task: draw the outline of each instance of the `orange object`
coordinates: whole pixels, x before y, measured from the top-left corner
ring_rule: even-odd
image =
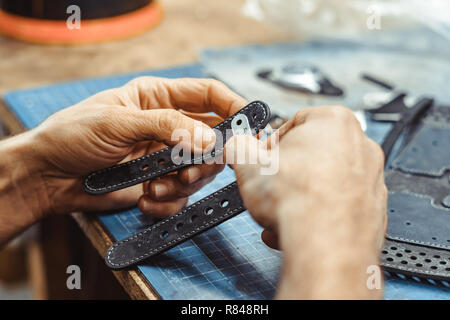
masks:
[[[95,43],[126,38],[142,33],[158,25],[162,18],[163,14],[162,6],[158,2],[154,1],[135,11],[114,17],[88,20],[81,19],[80,29],[69,29],[66,24],[66,21],[48,20],[42,20],[31,18],[23,17],[0,10],[0,33],[18,39],[25,41],[43,44],[56,44],[71,45],[78,44]]]

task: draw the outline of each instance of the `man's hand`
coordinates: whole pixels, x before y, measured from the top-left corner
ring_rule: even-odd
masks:
[[[202,165],[194,166],[149,182],[101,196],[88,195],[81,189],[82,178],[91,172],[139,157],[180,141],[171,141],[172,130],[179,128],[187,129],[195,140],[185,141],[194,153],[203,150],[214,142],[215,136],[210,127],[244,107],[247,102],[218,81],[207,79],[166,79],[150,77],[142,77],[134,80],[121,88],[104,91],[76,105],[56,113],[35,129],[0,143],[3,161],[0,165],[0,190],[5,191],[0,202],[15,201],[22,202],[20,212],[26,212],[27,219],[16,223],[20,217],[16,212],[7,218],[0,216],[0,226],[11,231],[0,230],[0,241],[16,229],[21,228],[50,213],[66,213],[80,210],[85,211],[118,209],[138,204],[143,212],[162,217],[178,212],[186,203],[188,196],[210,181],[222,169],[223,165]],[[199,131],[203,132],[203,139],[197,135]],[[5,226],[3,220],[13,227]]]
[[[226,144],[226,150],[237,158],[238,149],[245,145],[247,150],[259,150],[260,156],[274,151],[279,147],[279,171],[274,175],[261,175],[261,165],[242,164],[233,166],[245,205],[257,222],[265,228],[261,238],[270,246],[284,249],[284,267],[278,294],[279,298],[371,298],[381,296],[381,290],[370,292],[366,285],[366,267],[377,264],[387,223],[386,212],[387,191],[383,179],[384,156],[379,146],[365,135],[351,111],[343,107],[314,107],[300,111],[274,134],[280,136],[278,146],[271,137],[265,143],[248,136],[236,136]]]

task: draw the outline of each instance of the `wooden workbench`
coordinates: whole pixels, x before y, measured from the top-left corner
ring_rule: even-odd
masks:
[[[139,36],[126,40],[93,45],[73,46],[43,46],[24,43],[0,36],[0,94],[13,89],[17,89],[88,77],[93,77],[183,64],[195,61],[198,51],[205,47],[235,45],[247,43],[262,43],[284,40],[288,37],[259,23],[243,17],[240,12],[244,0],[211,1],[193,0],[162,0],[165,16],[161,24],[157,28]],[[105,289],[90,295],[75,295],[67,292],[59,294],[57,289],[52,291],[51,284],[64,281],[65,273],[58,269],[61,281],[52,279],[55,270],[71,263],[71,256],[66,253],[61,256],[62,246],[67,250],[87,250],[79,243],[74,249],[74,238],[61,231],[62,225],[70,227],[70,221],[47,221],[44,230],[29,246],[32,266],[30,267],[31,281],[34,287],[36,298],[103,298]],[[98,252],[102,258],[112,241],[96,217],[73,212],[72,216]],[[136,299],[157,299],[158,295],[136,269],[125,271],[116,271],[112,272],[130,297]],[[11,134],[17,134],[25,129],[4,104],[0,103],[0,117]],[[88,268],[97,272],[108,271],[100,258],[93,259],[98,266]],[[58,266],[51,267],[57,260]],[[108,278],[102,282],[108,283]]]

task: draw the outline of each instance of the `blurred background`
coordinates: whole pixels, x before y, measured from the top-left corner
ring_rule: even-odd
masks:
[[[0,19],[0,77],[0,96],[9,91],[85,78],[167,67],[195,62],[200,50],[207,47],[267,42],[286,39],[284,33],[241,14],[244,1],[162,0],[157,3],[160,8],[144,12],[143,16],[134,17],[132,12],[157,1],[104,1],[72,1],[44,0],[2,1]],[[104,261],[88,241],[79,241],[85,237],[74,222],[61,217],[58,221],[47,221],[33,228],[0,250],[0,299],[13,299],[80,298],[65,288],[65,267],[73,263],[80,264],[80,260],[95,261],[89,269],[96,270],[104,265]],[[71,15],[66,13],[68,4],[78,4],[81,10],[81,31],[90,28],[89,21],[95,24],[88,32],[85,42],[82,36],[71,36],[79,30],[66,28],[66,19]],[[1,123],[8,123],[8,131],[3,124],[0,131],[3,135],[20,133],[24,128],[15,121],[9,121],[14,117],[5,107],[0,113]],[[118,284],[113,288],[104,287],[101,294],[86,293],[84,297],[108,297],[107,291],[112,292],[109,297],[125,297]],[[98,287],[99,277],[95,270],[89,279],[93,287]],[[115,29],[113,22],[104,18],[108,15],[125,19],[117,21],[119,32]],[[69,257],[68,250],[75,252],[83,251],[87,257]],[[56,44],[53,36],[61,30],[69,30],[60,34]],[[101,283],[117,281],[111,276]],[[144,22],[132,25],[135,18]],[[98,25],[106,25],[105,29],[97,30]],[[134,3],[135,7],[130,7],[129,3]]]

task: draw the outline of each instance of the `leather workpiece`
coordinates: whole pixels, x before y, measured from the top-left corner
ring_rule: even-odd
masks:
[[[410,276],[416,276],[428,279],[448,281],[450,276],[450,267],[449,263],[450,259],[450,251],[442,250],[395,241],[387,239],[385,242],[384,248],[381,255],[381,264],[385,271],[404,274]]]
[[[387,158],[389,156],[396,142],[403,132],[408,128],[433,106],[435,100],[427,98],[424,98],[419,100],[416,104],[409,109],[405,107],[405,110],[398,121],[394,125],[385,138],[382,144],[382,148]]]
[[[127,267],[177,245],[200,233],[205,231],[221,223],[245,210],[236,181],[185,208],[176,214],[160,221],[143,231],[123,240],[119,241],[109,248],[104,259],[108,266],[115,269]],[[85,190],[91,193],[100,193],[109,192],[133,185],[197,163],[199,159],[203,161],[209,159],[203,155],[199,158],[191,158],[189,162],[178,164],[173,163],[171,159],[171,147],[132,161],[91,174],[85,181]],[[223,139],[210,154],[216,156],[222,152],[222,148],[230,134],[256,134],[266,126],[271,116],[268,106],[262,102],[257,101],[251,103],[215,127],[222,133]]]
[[[168,147],[153,153],[125,163],[94,172],[87,176],[83,182],[83,187],[86,192],[90,194],[102,194],[114,191],[135,185],[143,182],[183,168],[210,160],[222,153],[226,140],[230,136],[232,119],[241,115],[245,115],[252,130],[257,132],[266,126],[270,117],[270,112],[269,108],[265,103],[258,101],[254,101],[213,128],[221,133],[221,141],[216,140],[216,145],[212,151],[204,154],[192,154],[189,159],[178,164],[172,159],[172,148]]]
[[[236,182],[233,183],[202,199],[187,207],[178,213],[163,220],[153,225],[144,231],[116,243],[110,247],[106,254],[105,259],[108,266],[115,269],[124,268],[173,247],[178,244],[225,221],[241,212],[245,211]]]
[[[431,247],[447,249],[450,249],[450,225],[448,222],[450,218],[450,209],[437,208],[431,205],[431,199],[425,196],[421,195],[402,193],[389,193],[388,209],[389,223],[386,237],[392,240],[406,241]]]
[[[449,158],[450,152],[450,128],[441,127],[427,124],[421,127],[413,139],[405,148],[395,160],[392,165],[393,167],[408,173],[419,173],[428,175],[439,176],[443,174],[445,170],[450,169],[450,162]]]
[[[407,143],[392,162],[391,168],[385,172],[385,180],[389,190],[387,239],[382,256],[382,264],[386,270],[413,276],[447,281],[450,280],[450,114],[450,108],[441,106],[432,108],[406,139]]]

